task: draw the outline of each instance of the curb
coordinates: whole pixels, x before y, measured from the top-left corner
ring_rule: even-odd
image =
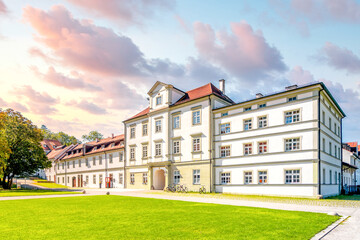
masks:
[[[341,218],[334,223],[329,226],[325,229],[315,235],[311,240],[320,240],[322,239],[337,227],[344,222],[349,218],[351,217],[349,216],[342,216]]]

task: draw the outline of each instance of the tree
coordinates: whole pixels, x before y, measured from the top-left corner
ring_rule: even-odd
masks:
[[[41,146],[40,142],[42,141],[44,136],[41,130],[29,120],[22,116],[22,114],[11,109],[8,109],[4,111],[0,109],[0,139],[1,143],[0,154],[0,164],[1,168],[0,173],[0,183],[4,189],[11,189],[13,178],[18,175],[33,174],[36,170],[51,167],[51,162],[47,157]]]
[[[65,145],[69,146],[68,145],[81,143],[76,137],[69,135],[63,132],[54,133],[44,125],[42,125],[41,128],[41,130],[44,136],[44,139],[48,139],[57,140],[62,144]]]
[[[103,139],[103,134],[102,134],[95,130],[96,131],[90,131],[88,135],[86,135],[86,134],[82,136],[83,140],[88,142],[97,140],[97,139],[101,140],[99,139]]]

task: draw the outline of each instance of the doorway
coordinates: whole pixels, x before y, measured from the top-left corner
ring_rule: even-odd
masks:
[[[165,187],[165,171],[161,169],[160,170],[156,170],[154,176],[154,183],[153,185],[155,190],[163,190]]]

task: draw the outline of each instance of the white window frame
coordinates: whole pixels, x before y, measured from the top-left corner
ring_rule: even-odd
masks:
[[[136,127],[134,126],[132,127],[130,127],[130,138],[135,138],[136,136]]]
[[[180,140],[173,140],[173,154],[180,154]]]
[[[147,158],[148,156],[148,146],[149,145],[145,144],[143,145],[142,146],[142,158]]]
[[[180,182],[181,174],[180,176],[180,171],[178,170],[174,170],[173,174],[174,172],[173,178],[174,184],[179,184]]]
[[[119,173],[119,184],[123,184],[123,173]]]
[[[180,129],[180,124],[181,124],[180,120],[181,122],[180,117],[180,115],[177,115],[173,116],[173,129]]]
[[[130,184],[134,185],[135,183],[135,173],[130,173]]]
[[[224,124],[220,124],[220,134],[227,134],[231,132],[231,127],[230,123],[222,123]]]
[[[200,173],[200,169],[193,169],[193,185],[200,185],[200,178],[201,180],[200,176],[201,178]]]
[[[266,128],[268,126],[267,123],[267,117],[266,115],[264,116],[259,116],[258,119],[258,128]]]
[[[244,119],[243,121],[243,125],[244,131],[247,131],[252,129],[252,119]]]
[[[221,172],[220,177],[220,183],[225,185],[226,184],[230,184],[231,182],[231,172]]]
[[[113,163],[113,155],[111,154],[109,154],[109,163]]]
[[[142,126],[142,136],[148,136],[148,124],[146,123],[145,122]]]
[[[249,155],[253,154],[253,144],[251,143],[244,143],[243,145],[244,155]]]
[[[244,184],[252,184],[253,182],[253,172],[251,171],[244,171]]]
[[[300,110],[298,109],[295,110],[287,111],[284,112],[284,123],[286,124],[290,124],[294,123],[299,122],[301,121],[300,112]]]
[[[157,96],[156,99],[156,106],[163,104],[162,103],[162,96]]]
[[[158,120],[156,120],[155,123],[155,133],[158,133],[162,131],[162,120],[160,119]]]
[[[266,170],[259,170],[258,173],[258,184],[267,184],[268,182],[268,171]]]
[[[135,147],[130,147],[130,160],[135,160]]]
[[[285,169],[284,172],[284,180],[285,184],[300,184],[301,182],[301,169]]]
[[[201,138],[199,137],[194,137],[192,140],[192,148],[193,152],[201,152]]]
[[[296,137],[294,138],[289,138],[284,140],[285,150],[285,152],[296,151],[301,149],[301,139],[300,137]]]
[[[161,156],[162,154],[162,144],[160,143],[155,143],[155,156]]]
[[[192,125],[200,125],[201,123],[201,109],[196,110],[192,111]]]
[[[147,185],[148,183],[148,173],[143,173],[142,176],[142,184]]]
[[[259,142],[258,143],[258,154],[263,154],[268,152],[268,142],[266,141],[261,141]]]
[[[123,162],[124,153],[123,152],[119,152],[119,162]]]
[[[227,146],[220,146],[220,157],[222,158],[226,157],[230,157],[231,155],[231,146],[229,145]]]

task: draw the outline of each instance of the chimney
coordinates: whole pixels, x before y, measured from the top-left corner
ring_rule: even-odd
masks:
[[[114,138],[114,133],[112,133],[112,138]]]
[[[298,85],[294,84],[296,85],[293,85],[285,87],[285,89],[286,91],[291,90],[298,88]]]
[[[225,81],[226,80],[223,79],[219,80],[219,84],[220,90],[224,95],[225,93]]]
[[[260,98],[264,96],[263,95],[262,93],[257,93],[256,96],[256,98]]]

